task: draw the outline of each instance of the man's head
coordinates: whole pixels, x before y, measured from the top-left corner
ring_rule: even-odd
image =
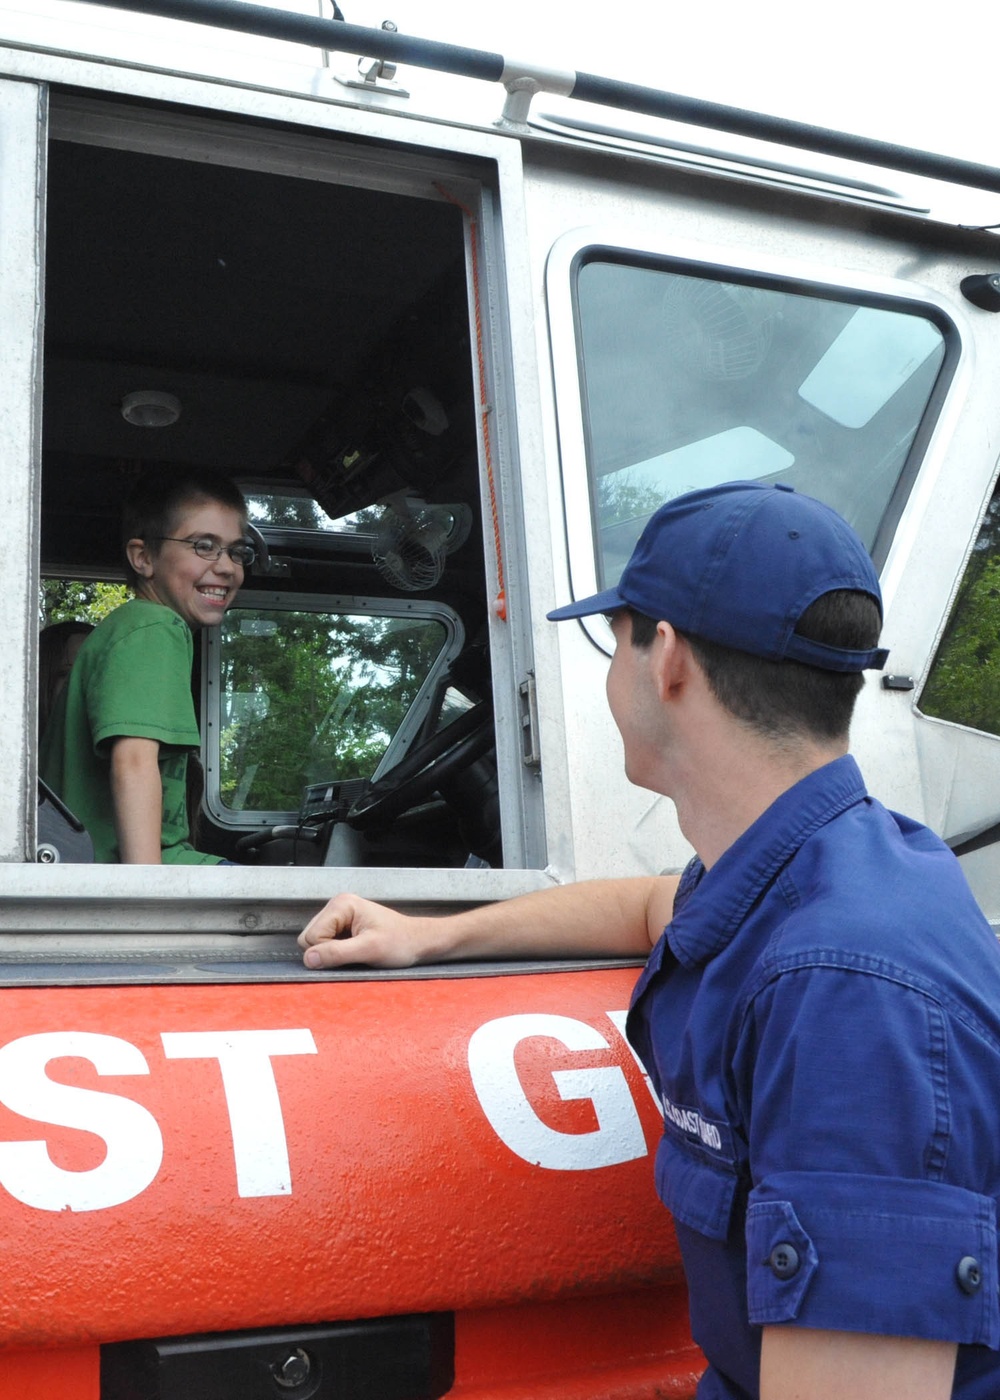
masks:
[[[152,472],[141,479],[131,493],[123,511],[122,533],[128,580],[139,596],[167,605],[193,627],[218,623],[242,582],[245,564],[253,558],[246,541],[247,507],[241,492],[228,478],[207,468],[170,474]]]
[[[649,521],[616,587],[548,614],[553,620],[626,610],[632,614],[632,645],[651,646],[661,620],[688,642],[714,694],[727,711],[772,740],[802,735],[821,740],[844,738],[865,668],[882,669],[887,654],[876,646],[881,620],[880,588],[871,560],[854,531],[830,508],[787,487],[752,483],[734,483],[681,496],[660,508]]]

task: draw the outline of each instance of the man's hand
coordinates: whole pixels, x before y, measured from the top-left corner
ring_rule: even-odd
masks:
[[[405,916],[378,904],[351,894],[343,894],[334,898],[312,919],[299,936],[299,945],[305,949],[304,964],[311,968],[329,968],[359,963],[392,968],[409,967],[422,960],[432,961],[433,925],[444,926],[445,920],[422,919]]]
[[[448,960],[562,957],[647,956],[671,916],[677,876],[583,882],[544,890],[443,917],[408,917],[352,894],[337,895],[305,928],[299,938],[307,968],[329,968],[358,963],[394,968]]]

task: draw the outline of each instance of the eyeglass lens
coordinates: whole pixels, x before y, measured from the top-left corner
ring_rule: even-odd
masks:
[[[227,553],[231,560],[242,567],[250,567],[256,560],[256,548],[250,543],[243,541],[230,545],[221,545],[211,536],[203,536],[194,539],[173,537],[154,537],[158,540],[177,542],[188,546],[200,557],[207,560],[218,560],[223,552]]]
[[[256,557],[256,549],[251,545],[244,542],[226,546],[217,544],[212,537],[206,536],[191,541],[192,548],[198,556],[207,559],[218,559],[223,552],[227,553],[232,561],[244,567],[252,565]]]

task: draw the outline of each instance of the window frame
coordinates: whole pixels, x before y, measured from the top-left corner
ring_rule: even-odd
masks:
[[[588,460],[583,358],[577,290],[577,275],[585,264],[603,260],[782,292],[919,315],[931,320],[943,334],[945,353],[938,375],[880,524],[872,554],[877,568],[886,566],[898,526],[922,464],[967,357],[967,346],[951,306],[929,289],[896,279],[849,272],[839,276],[824,267],[789,258],[747,254],[736,248],[676,239],[657,244],[644,237],[639,241],[623,226],[603,225],[572,229],[554,241],[546,262],[545,293],[550,329],[564,516],[572,599],[583,598],[599,590],[598,529]],[[614,640],[607,620],[599,615],[578,620],[591,641],[607,655],[613,654]]]
[[[368,596],[269,592],[243,589],[238,594],[229,611],[247,609],[320,614],[364,615],[434,622],[444,627],[445,637],[443,645],[408,710],[371,777],[376,779],[400,761],[421,733],[442,678],[461,651],[466,634],[459,615],[449,606],[436,600]],[[204,803],[210,818],[222,828],[241,832],[296,821],[300,811],[256,809],[237,811],[223,804],[221,793],[221,761],[219,745],[222,726],[221,627],[202,629],[201,715],[203,724],[201,754],[205,775]]]

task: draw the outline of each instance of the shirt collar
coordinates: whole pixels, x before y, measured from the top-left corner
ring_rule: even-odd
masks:
[[[708,872],[696,857],[685,872],[675,900],[674,916],[665,933],[671,949],[681,964],[693,968],[718,954],[731,940],[752,906],[809,836],[826,823],[868,795],[855,760],[847,754],[812,772],[781,795],[724,853]]]

